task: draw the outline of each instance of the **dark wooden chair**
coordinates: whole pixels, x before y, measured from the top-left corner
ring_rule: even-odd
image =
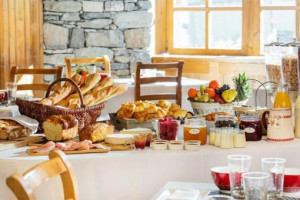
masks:
[[[182,87],[181,82],[182,72],[184,61],[178,61],[180,62],[168,63],[167,63],[144,64],[140,62],[138,62],[136,66],[135,77],[135,101],[142,100],[176,100],[176,103],[181,106],[182,92]],[[159,94],[151,95],[141,95],[141,85],[146,84],[156,83],[159,82],[175,82],[177,83],[176,88],[176,93]],[[141,70],[143,70],[144,69],[153,69],[165,71],[166,70],[173,70],[175,69],[177,71],[176,76],[153,77],[141,77]]]
[[[13,68],[12,66],[10,77],[10,82],[16,82],[16,75],[56,75],[56,79],[58,79],[62,77],[62,67],[52,68],[54,69],[36,68],[31,69],[29,68],[19,68],[18,66],[14,66]],[[18,90],[23,90],[42,91],[46,91],[49,85],[50,84],[42,83],[36,83],[38,84],[33,83],[31,84],[18,84],[17,89]]]

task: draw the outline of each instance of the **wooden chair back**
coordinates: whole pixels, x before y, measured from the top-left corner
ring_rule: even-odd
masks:
[[[168,63],[167,63],[144,64],[140,62],[137,63],[135,73],[135,101],[142,100],[176,100],[176,103],[181,106],[182,90],[181,80],[182,76],[182,72],[184,61],[178,61],[180,62]],[[141,85],[146,84],[155,83],[158,82],[175,82],[177,83],[176,88],[176,93],[161,94],[149,95],[141,95]],[[176,69],[177,73],[177,76],[152,77],[144,77],[146,78],[141,77],[141,70],[143,70],[144,69],[150,69],[163,70]]]
[[[66,71],[66,77],[69,78],[72,76],[72,64],[89,64],[104,63],[104,70],[98,70],[95,72],[100,73],[106,73],[110,74],[111,73],[111,69],[109,57],[105,55],[103,57],[91,58],[71,58],[65,57]]]
[[[78,196],[77,183],[74,172],[70,163],[66,156],[62,151],[58,150],[52,150],[49,155],[49,160],[41,163],[35,166],[28,170],[22,175],[15,173],[6,179],[6,182],[8,186],[13,192],[16,196],[18,200],[36,200],[34,193],[34,189],[36,188],[44,182],[53,177],[57,175],[60,175],[62,181],[64,194],[64,200],[78,200]]]
[[[18,66],[14,66],[13,68],[12,66],[10,77],[10,82],[16,82],[16,75],[56,75],[56,79],[58,79],[62,77],[62,67],[52,68],[54,69],[36,68],[32,69],[26,68],[19,68]],[[17,90],[25,90],[42,91],[46,91],[49,85],[50,84],[41,83],[37,84],[33,83],[31,84],[20,84],[17,86]]]

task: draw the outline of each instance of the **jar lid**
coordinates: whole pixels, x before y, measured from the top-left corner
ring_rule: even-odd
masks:
[[[260,116],[256,115],[242,115],[241,117],[241,121],[252,121],[250,122],[256,121],[260,121]]]

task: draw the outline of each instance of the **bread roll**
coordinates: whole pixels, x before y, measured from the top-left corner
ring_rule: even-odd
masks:
[[[180,109],[175,111],[174,110],[173,116],[176,118],[180,117],[178,118],[182,118],[186,117],[187,113],[187,110]]]
[[[105,139],[106,135],[111,134],[114,132],[114,126],[109,125],[104,123],[94,123],[96,124],[91,124],[83,128],[79,133],[79,139],[80,141],[89,140],[93,142],[99,142]]]
[[[64,85],[55,91],[47,98],[45,98],[39,101],[40,104],[47,105],[54,105],[61,101],[62,99],[66,98],[66,97],[74,92],[75,88],[71,83],[67,82],[65,82]],[[77,74],[75,74],[71,79],[78,85],[80,85],[81,77],[81,75]]]
[[[48,118],[44,121],[42,125],[45,135],[48,140],[57,141],[72,139],[76,137],[78,133],[78,122],[76,118],[74,116],[70,115],[52,115],[52,116]]]

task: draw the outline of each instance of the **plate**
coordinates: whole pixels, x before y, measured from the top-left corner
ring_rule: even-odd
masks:
[[[186,189],[174,188],[170,188],[165,190],[160,194],[159,195],[156,199],[153,200],[166,200],[172,196],[175,192],[183,192],[181,193],[188,192],[193,192],[193,191],[197,193],[198,193],[198,197],[195,199],[200,200],[207,196],[210,192],[210,190],[206,189],[201,189],[197,190],[193,189]],[[179,199],[183,199],[182,197]],[[172,200],[176,200],[175,198]]]

